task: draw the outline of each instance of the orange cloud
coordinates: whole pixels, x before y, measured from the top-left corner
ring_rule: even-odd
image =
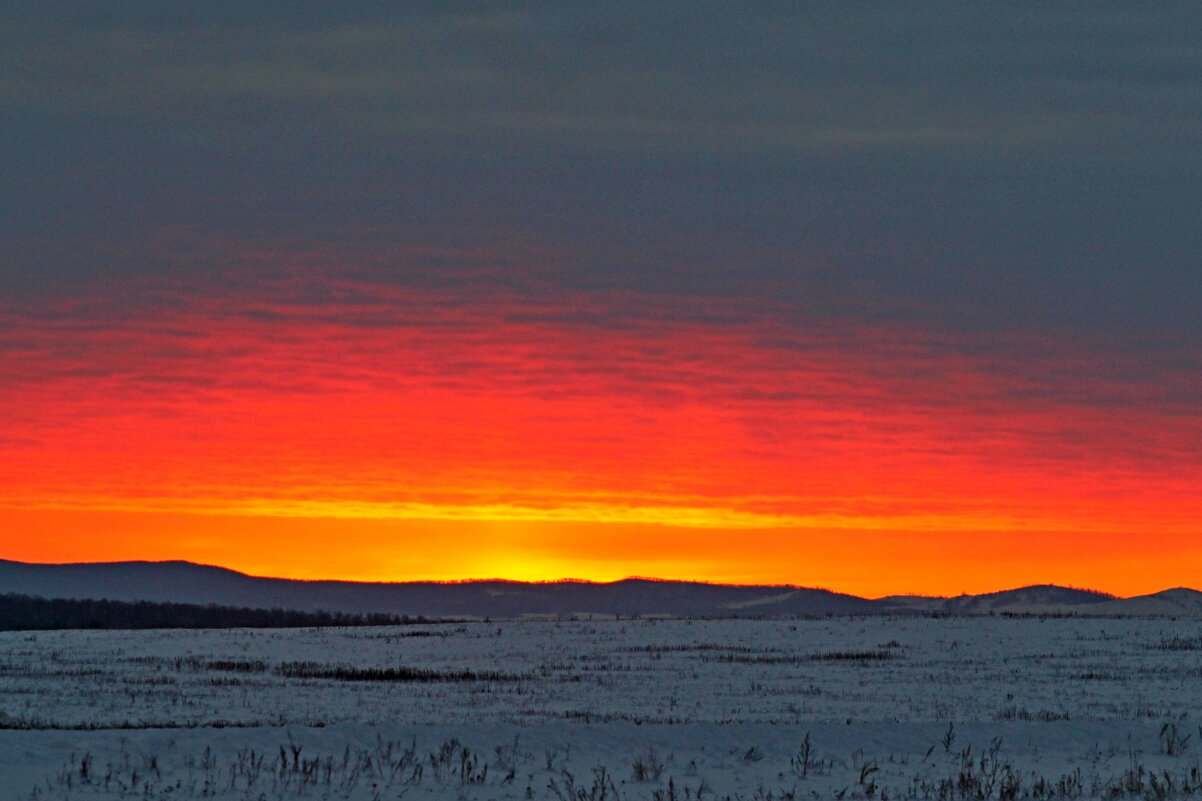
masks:
[[[1131,543],[1142,537],[1180,565],[1196,567],[1202,504],[1202,425],[1189,410],[1189,372],[1114,351],[1016,333],[993,337],[800,320],[784,308],[712,301],[689,305],[636,295],[564,293],[550,302],[500,294],[489,304],[445,290],[292,280],[218,296],[151,287],[137,303],[112,296],[0,311],[0,497],[3,555],[30,559],[191,558],[285,575],[407,579],[480,576],[613,578],[635,573],[741,581],[795,581],[871,592],[983,589],[1030,580],[1073,581],[1117,590],[1147,583],[1130,573]]]

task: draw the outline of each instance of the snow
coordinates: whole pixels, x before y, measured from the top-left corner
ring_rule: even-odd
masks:
[[[814,620],[671,620],[533,621],[358,629],[13,633],[0,635],[0,725],[0,799],[53,798],[394,798],[654,798],[696,798],[765,798],[937,796],[946,790],[997,798],[1010,781],[1028,795],[1063,780],[1080,795],[1113,795],[1117,786],[1147,795],[1170,780],[1179,793],[1197,770],[1202,738],[1202,625],[1196,620],[869,617]],[[366,670],[406,666],[454,676],[498,670],[505,679],[402,682],[289,678],[278,669],[293,661]],[[798,753],[808,735],[812,750],[807,771]],[[251,750],[267,765],[256,773],[246,768]]]

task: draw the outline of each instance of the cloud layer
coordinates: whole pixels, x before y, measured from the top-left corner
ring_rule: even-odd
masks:
[[[927,2],[748,9],[726,4],[479,6],[469,14],[417,3],[387,14],[353,3],[299,14],[293,4],[209,4],[165,10],[139,3],[46,4],[3,12],[0,38],[0,413],[0,503],[27,526],[78,513],[260,520],[405,521],[510,545],[489,551],[513,572],[621,562],[629,533],[658,525],[682,572],[722,578],[722,535],[764,537],[763,552],[845,531],[857,542],[952,543],[1092,538],[1111,556],[1149,535],[1168,553],[1197,535],[1202,435],[1196,388],[1202,375],[1202,230],[1195,221],[1202,175],[1202,15],[1187,4],[1141,14],[1118,2],[1038,7]],[[680,531],[708,532],[703,566],[686,560]],[[153,526],[125,541],[161,544],[172,536]]]

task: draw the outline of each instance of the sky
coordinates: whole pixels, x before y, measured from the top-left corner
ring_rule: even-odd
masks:
[[[48,2],[0,6],[0,559],[56,562],[183,558],[271,576],[381,580],[668,578],[819,586],[866,595],[978,592],[1052,581],[1127,595],[1198,583],[1202,561],[1202,16],[1198,4],[1062,3],[408,3],[404,4]]]

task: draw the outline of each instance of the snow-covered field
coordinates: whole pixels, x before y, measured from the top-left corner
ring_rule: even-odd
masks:
[[[557,801],[825,798],[1171,797],[1202,791],[1202,623],[1196,620],[951,618],[863,618],[818,620],[502,622],[363,629],[10,633],[0,639],[0,798],[536,798]]]

